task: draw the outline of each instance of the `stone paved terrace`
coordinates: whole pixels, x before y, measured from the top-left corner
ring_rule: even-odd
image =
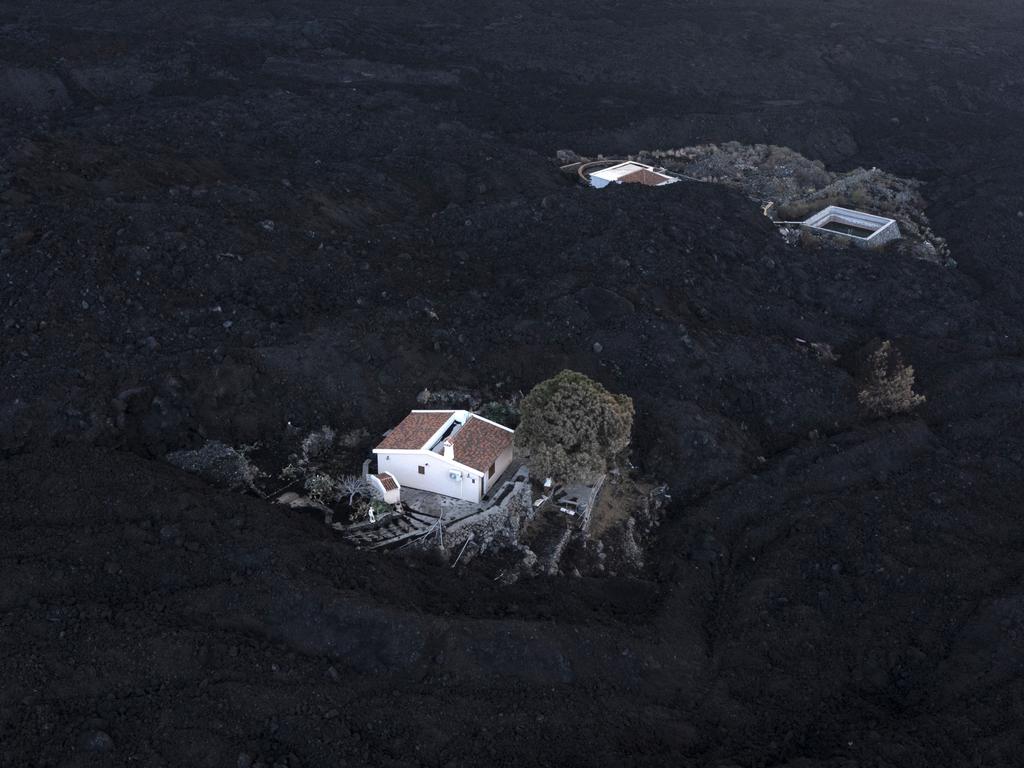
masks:
[[[401,494],[401,502],[408,508],[426,516],[437,518],[443,515],[446,520],[454,520],[487,508],[487,502],[477,503],[454,498],[431,492],[402,487]]]
[[[485,511],[499,502],[505,489],[513,484],[519,475],[526,471],[521,462],[513,461],[493,488],[481,502],[471,502],[402,486],[401,501],[407,507],[421,514],[436,518],[443,514],[446,521],[453,521],[478,512]]]

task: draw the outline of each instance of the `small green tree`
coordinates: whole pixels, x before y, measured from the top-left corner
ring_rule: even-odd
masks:
[[[634,414],[633,400],[625,395],[612,395],[599,383],[578,372],[565,370],[552,378],[536,385],[520,404],[521,419],[515,434],[516,450],[529,453],[529,464],[536,474],[565,482],[589,479],[608,470],[610,466],[629,444]]]
[[[330,503],[336,495],[337,491],[337,483],[327,474],[318,472],[307,477],[304,483],[304,487],[309,493],[309,497],[312,501],[325,505]]]
[[[906,412],[925,402],[924,396],[914,392],[915,376],[913,367],[904,363],[900,354],[889,340],[885,340],[868,356],[862,389],[858,392],[858,399],[865,408],[876,416],[888,416]]]

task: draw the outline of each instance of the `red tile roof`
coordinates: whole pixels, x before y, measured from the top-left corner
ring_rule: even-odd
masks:
[[[378,474],[374,475],[381,483],[385,491],[395,490],[399,487],[394,477],[389,474]]]
[[[454,450],[454,461],[485,473],[496,460],[513,442],[513,433],[472,415],[459,431],[450,439]]]
[[[618,181],[622,183],[638,183],[651,186],[657,186],[663,184],[671,178],[659,173],[650,171],[646,169],[641,169],[621,177]]]
[[[451,416],[454,411],[429,411],[425,412],[412,412],[401,422],[378,444],[377,449],[409,450],[416,450],[424,448],[427,442],[444,424]]]

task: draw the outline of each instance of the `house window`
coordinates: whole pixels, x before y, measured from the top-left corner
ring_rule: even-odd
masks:
[[[425,474],[425,466],[420,465],[419,467],[418,465],[418,472],[421,476]]]
[[[496,464],[492,463],[489,468],[488,473],[488,478],[492,477],[494,473],[495,469],[495,465]]]

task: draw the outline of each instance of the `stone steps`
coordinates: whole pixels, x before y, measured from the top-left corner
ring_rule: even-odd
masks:
[[[548,507],[539,512],[531,526],[532,535],[528,545],[537,556],[539,570],[550,575],[557,574],[562,554],[575,529],[573,523],[575,519],[556,509]]]
[[[379,526],[343,533],[345,539],[359,548],[374,549],[382,547],[409,536],[426,530],[434,521],[430,518],[412,513],[407,513],[400,515],[393,516]]]

